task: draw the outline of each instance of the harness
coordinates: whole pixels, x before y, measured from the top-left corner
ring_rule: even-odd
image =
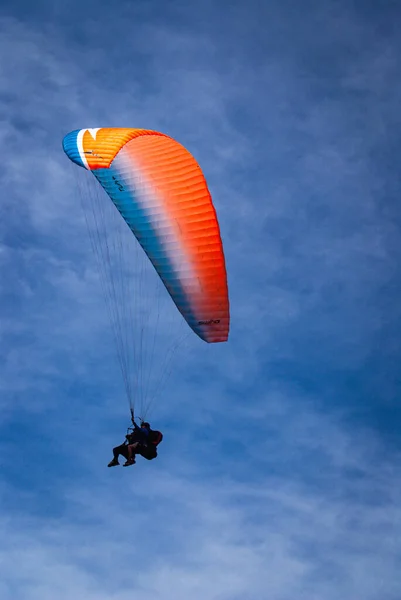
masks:
[[[140,442],[139,451],[138,453],[148,460],[151,460],[157,457],[157,447],[163,439],[163,435],[160,431],[156,430],[149,429],[149,433],[147,439],[145,443]],[[140,440],[135,440],[135,435],[137,427],[129,427],[127,431],[126,442],[124,443],[128,444]],[[135,425],[133,412],[131,409],[131,415],[133,424]]]
[[[150,430],[149,432],[148,439],[148,443],[153,445],[157,447],[163,439],[163,435],[160,431],[156,430]]]

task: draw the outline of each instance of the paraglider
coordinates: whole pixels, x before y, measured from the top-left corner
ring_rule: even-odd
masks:
[[[120,464],[118,459],[120,455],[124,456],[126,461],[123,465],[124,467],[136,464],[135,455],[139,454],[148,460],[152,460],[157,457],[157,447],[163,439],[163,435],[160,431],[152,430],[148,422],[142,421],[139,427],[136,423],[134,418],[132,418],[133,427],[128,429],[125,441],[117,447],[113,448],[113,459],[109,462],[108,467],[118,466]]]
[[[64,137],[63,149],[72,162],[90,171],[101,185],[140,245],[184,320],[196,335],[208,344],[227,341],[229,332],[229,303],[225,260],[217,216],[203,172],[191,153],[174,139],[162,133],[144,129],[114,128],[93,128],[73,131]],[[143,315],[151,302],[146,299],[147,285],[136,285],[133,293],[117,294],[113,280],[109,295],[110,309],[120,364],[131,409],[136,399],[141,398],[144,407],[149,383],[153,378],[142,373],[144,350],[143,333],[146,325],[152,333],[156,327],[163,327],[164,313],[158,313],[156,319]],[[110,243],[103,243],[109,232],[109,217],[104,217],[102,207],[97,201],[92,203],[93,241],[98,256],[99,268],[112,280],[119,272],[110,253]],[[138,334],[132,344],[125,342],[133,327],[129,323],[129,318],[139,321]],[[133,308],[133,296],[139,295],[139,308]],[[126,260],[131,267],[133,252],[130,248]],[[166,351],[166,365],[171,355]],[[153,341],[153,350],[160,347]],[[138,412],[145,418],[146,410]],[[122,308],[123,296],[127,306]]]

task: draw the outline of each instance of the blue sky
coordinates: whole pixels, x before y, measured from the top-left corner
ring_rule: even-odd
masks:
[[[0,598],[7,600],[126,600],[149,593],[165,600],[339,600],[399,600],[401,585],[400,391],[401,273],[399,143],[401,91],[399,18],[398,2],[343,1],[153,2],[43,2],[2,2],[0,16],[1,243],[1,367]],[[156,462],[139,461],[132,469],[106,469],[111,447],[122,440],[128,420],[127,406],[72,171],[60,145],[64,135],[75,128],[126,125],[160,130],[179,140],[194,154],[204,170],[218,212],[228,268],[232,323],[229,343],[212,346],[190,341],[151,415],[152,422],[166,434]]]

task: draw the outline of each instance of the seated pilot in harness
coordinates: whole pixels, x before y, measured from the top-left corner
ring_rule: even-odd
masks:
[[[142,421],[140,426],[137,425],[133,417],[132,418],[133,428],[129,428],[127,433],[125,442],[119,446],[113,448],[113,458],[108,465],[109,468],[120,464],[118,458],[120,454],[127,460],[122,466],[129,466],[135,464],[135,455],[140,454],[149,461],[157,457],[157,446],[163,440],[163,435],[160,431],[152,430],[148,422]]]

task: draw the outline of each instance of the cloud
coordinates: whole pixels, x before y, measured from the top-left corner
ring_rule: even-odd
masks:
[[[394,570],[397,558],[396,531],[398,496],[396,464],[378,459],[381,444],[370,435],[357,439],[347,436],[333,422],[331,435],[321,439],[320,454],[322,462],[319,477],[327,480],[324,487],[316,481],[316,458],[309,467],[310,481],[295,470],[290,477],[281,466],[275,470],[271,452],[256,458],[244,448],[243,464],[252,465],[252,480],[245,471],[233,469],[221,478],[213,474],[213,464],[207,464],[208,478],[182,460],[183,471],[180,475],[180,465],[161,454],[162,465],[137,463],[134,473],[116,469],[102,476],[93,456],[90,463],[97,473],[90,485],[64,488],[61,514],[56,517],[13,514],[2,523],[3,539],[7,539],[8,552],[2,556],[3,580],[16,599],[59,596],[66,599],[74,597],[126,598],[133,593],[157,593],[165,598],[204,597],[230,599],[246,595],[251,599],[263,595],[284,600],[294,597],[352,598],[362,593],[366,598],[397,598],[397,579]],[[298,438],[309,429],[299,424],[299,434],[293,431],[292,449],[300,452],[300,462],[308,457],[307,439]],[[327,431],[327,423],[311,411],[303,416],[315,422],[308,446],[317,452],[313,435],[317,430]],[[341,453],[342,437],[352,451]],[[189,469],[192,473],[190,486],[185,472]],[[291,425],[296,425],[297,418],[294,414]],[[27,502],[32,493],[25,492]]]
[[[369,4],[352,7],[326,2],[233,5],[225,13],[211,2],[201,5],[120,3],[118,11],[102,3],[80,2],[79,20],[73,6],[14,8],[1,18],[1,110],[2,181],[0,266],[1,272],[1,491],[0,596],[17,600],[76,599],[121,600],[144,593],[169,598],[232,600],[239,598],[399,600],[399,476],[399,180],[395,161],[399,118],[398,47],[390,4],[374,15]],[[106,469],[111,447],[120,442],[122,424],[128,413],[101,294],[101,288],[75,186],[75,175],[61,149],[62,136],[74,128],[127,125],[156,128],[174,136],[194,152],[207,176],[220,219],[228,267],[232,316],[230,343],[212,347],[190,339],[178,356],[171,378],[153,411],[154,424],[166,433],[157,462],[139,462],[133,469]]]

